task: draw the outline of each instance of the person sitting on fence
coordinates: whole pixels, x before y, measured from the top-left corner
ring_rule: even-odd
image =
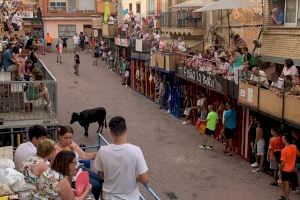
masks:
[[[20,171],[21,171],[24,176],[25,182],[30,186],[30,190],[20,194],[19,198],[22,199],[33,199],[34,197],[34,193],[37,181],[37,178],[45,171],[50,168],[50,162],[48,161],[53,161],[57,153],[55,147],[55,142],[49,139],[46,139],[42,141],[37,145],[36,154],[27,158],[23,163]]]
[[[37,147],[40,142],[47,138],[47,131],[45,127],[39,125],[35,125],[30,128],[28,133],[29,139],[30,140],[26,142],[19,145],[16,150],[14,156],[14,161],[16,170],[20,171],[20,170],[22,167],[24,161],[31,156],[32,156],[36,155],[37,151],[36,147]]]
[[[21,63],[18,58],[17,55],[19,52],[19,48],[16,46],[12,48],[12,45],[9,43],[6,50],[3,54],[2,59],[2,66],[4,70],[4,71],[11,72],[12,74],[12,79],[13,81],[21,79],[20,78],[20,67]]]
[[[58,153],[55,158],[51,167],[42,173],[37,179],[36,190],[34,194],[34,199],[71,199],[82,200],[86,199],[92,188],[90,184],[86,188],[81,196],[75,196],[75,192],[71,186],[70,181],[77,173],[77,167],[76,154],[72,151],[65,151],[65,150]]]
[[[96,152],[86,152],[81,149],[78,144],[76,144],[73,140],[73,136],[74,132],[71,126],[62,126],[59,131],[59,138],[58,142],[56,146],[60,151],[71,151],[75,153],[75,161],[79,166],[79,159],[86,160],[84,161],[89,161],[95,159],[96,155]],[[88,166],[87,167],[83,167],[79,168],[78,174],[83,171],[87,171],[89,174],[90,183],[92,186],[92,192],[95,198],[95,199],[99,199],[102,188],[102,186],[103,180],[94,172],[87,168]],[[77,175],[74,179],[75,181],[76,179]]]
[[[39,69],[36,66],[32,68],[31,75],[31,80],[36,81],[38,82],[33,82],[29,84],[26,92],[27,94],[27,100],[32,101],[39,100],[37,99],[42,98],[46,103],[45,107],[51,114],[53,111],[52,104],[50,99],[48,89],[46,85],[47,84],[43,82],[44,80],[44,76]]]
[[[27,59],[25,62],[25,65],[23,73],[24,76],[23,77],[25,81],[30,81],[30,76],[31,68],[33,67],[33,63],[32,61]]]

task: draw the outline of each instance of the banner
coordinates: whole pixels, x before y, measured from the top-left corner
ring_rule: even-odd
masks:
[[[176,75],[182,78],[196,83],[206,88],[216,91],[220,93],[225,94],[227,93],[227,80],[220,76],[207,73],[208,72],[199,71],[191,67],[181,66],[183,65],[177,65],[176,68]]]
[[[128,39],[122,39],[118,37],[115,37],[114,39],[115,45],[119,46],[128,47],[129,47],[130,43],[130,40]]]

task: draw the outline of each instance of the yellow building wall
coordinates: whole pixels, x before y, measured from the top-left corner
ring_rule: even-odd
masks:
[[[272,57],[276,57],[278,62],[283,62],[284,58],[300,59],[300,31],[299,27],[276,26],[271,26],[270,15],[271,6],[267,0],[265,0],[264,3],[264,11],[263,9],[264,15],[263,23],[264,25],[262,39],[262,48],[261,48],[263,56]]]

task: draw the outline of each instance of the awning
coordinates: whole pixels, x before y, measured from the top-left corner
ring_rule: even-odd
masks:
[[[206,6],[214,2],[213,0],[190,0],[192,1],[187,1],[173,6],[170,8],[186,8],[197,7],[201,7]]]
[[[251,0],[253,1],[247,0],[219,0],[201,8],[194,11],[192,12],[200,12],[218,10],[229,10],[234,9],[245,8],[258,7],[263,5],[256,0]]]

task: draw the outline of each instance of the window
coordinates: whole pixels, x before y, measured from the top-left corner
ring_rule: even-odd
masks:
[[[129,11],[132,11],[132,3],[129,3]]]
[[[287,26],[300,26],[300,0],[270,0],[270,11],[272,12],[273,9],[276,8],[278,9],[278,14],[277,19],[283,24]]]
[[[58,34],[59,36],[63,36],[64,33],[67,37],[73,37],[75,35],[76,31],[76,25],[58,25]]]
[[[296,26],[297,22],[297,18],[298,8],[297,3],[298,5],[298,0],[286,0],[285,3],[285,14],[286,12],[285,19],[285,24],[289,24],[293,25],[294,23]]]
[[[52,10],[66,10],[66,2],[62,1],[52,1],[50,2],[49,3],[49,9]]]
[[[79,0],[79,10],[84,10],[95,11],[96,7],[95,2],[94,0]]]
[[[136,13],[140,13],[141,9],[141,4],[137,3],[136,6]]]

